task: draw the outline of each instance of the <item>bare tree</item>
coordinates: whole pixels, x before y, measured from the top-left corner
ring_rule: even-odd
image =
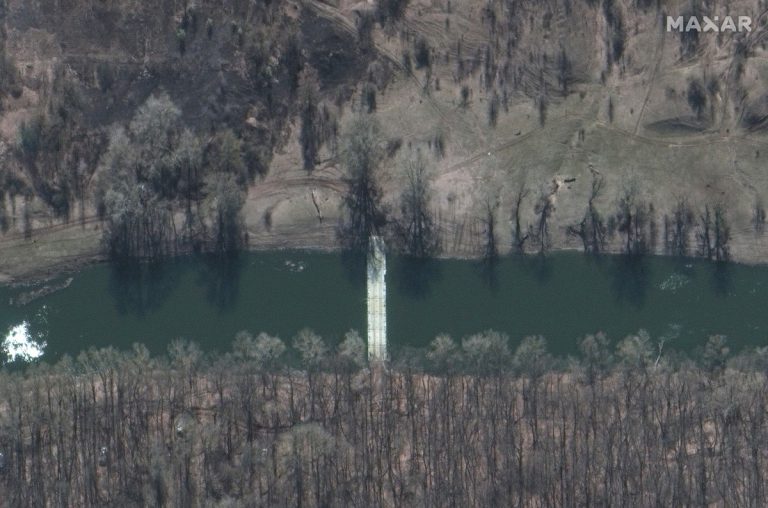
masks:
[[[699,217],[699,226],[697,234],[698,244],[698,254],[711,260],[713,256],[712,237],[712,216],[709,204],[705,205],[703,213]]]
[[[376,3],[376,13],[379,20],[382,25],[395,23],[402,18],[408,5],[408,0],[382,0]]]
[[[694,215],[692,210],[685,197],[678,197],[673,209],[671,220],[665,216],[665,247],[668,253],[677,256],[684,257],[688,255],[689,251],[690,232],[694,224]]]
[[[198,203],[202,197],[203,179],[203,150],[199,139],[190,130],[186,129],[180,135],[178,146],[174,154],[174,162],[179,174],[178,190],[186,199],[187,210],[191,210],[193,202]]]
[[[130,162],[137,181],[151,183],[154,191],[162,197],[174,197],[177,176],[174,165],[174,155],[180,131],[180,124],[181,112],[166,93],[150,97],[137,111],[129,126],[128,132],[132,146],[133,156]]]
[[[705,205],[704,211],[699,218],[699,230],[697,234],[699,246],[699,254],[704,257],[718,261],[727,261],[730,257],[730,249],[729,245],[730,235],[730,227],[727,220],[727,215],[725,207],[722,203],[717,203],[712,209],[709,205]]]
[[[480,203],[481,224],[483,229],[483,241],[482,256],[485,261],[495,261],[498,257],[497,233],[496,228],[497,214],[500,204],[500,189],[495,187],[492,179],[489,178],[485,187],[482,192]]]
[[[206,181],[206,204],[212,235],[212,245],[215,252],[222,254],[238,252],[246,243],[245,225],[242,215],[242,208],[245,202],[244,194],[236,183],[234,175],[223,173],[218,173],[208,177]]]
[[[500,99],[498,93],[494,90],[488,102],[488,109],[487,113],[489,126],[494,127],[495,129],[498,119],[499,110],[500,104]]]
[[[601,332],[593,335],[587,335],[579,344],[579,349],[582,360],[580,366],[583,370],[584,376],[588,385],[592,386],[601,378],[608,374],[613,362],[613,356],[609,347],[609,343],[607,335]]]
[[[33,231],[32,220],[32,199],[29,195],[25,195],[22,208],[22,227],[24,238],[28,240],[32,238]]]
[[[730,227],[727,220],[726,207],[721,203],[715,204],[714,215],[714,245],[715,259],[718,261],[728,261],[730,257],[730,249],[729,245],[730,235]]]
[[[311,86],[306,86],[302,96],[300,115],[301,120],[300,141],[304,168],[308,173],[314,170],[319,150],[319,123],[317,102],[315,92]]]
[[[513,229],[512,233],[513,239],[513,247],[517,253],[525,253],[525,244],[530,236],[530,228],[528,227],[522,228],[521,209],[523,201],[529,196],[529,190],[525,183],[522,183],[515,194],[512,203],[512,215]]]
[[[568,232],[573,235],[578,236],[582,241],[584,248],[584,252],[589,253],[597,254],[603,251],[607,233],[606,227],[602,216],[596,208],[595,202],[599,197],[602,191],[604,184],[604,180],[602,176],[596,173],[593,173],[590,193],[588,201],[588,206],[582,219],[578,225],[569,227]]]
[[[765,231],[766,215],[766,211],[761,198],[757,198],[754,203],[753,208],[752,223],[756,234],[761,234]]]
[[[343,157],[347,172],[345,179],[347,190],[343,200],[346,211],[339,228],[339,236],[347,248],[363,252],[368,248],[370,235],[379,234],[386,223],[386,214],[378,181],[378,167],[383,153],[380,145],[381,137],[379,125],[373,116],[359,113],[350,124],[344,136],[344,150]]]
[[[653,207],[642,199],[637,180],[631,179],[624,184],[617,201],[616,221],[618,230],[624,237],[624,253],[631,256],[643,255],[651,249],[655,241],[655,233]]]
[[[636,334],[630,335],[624,338],[617,346],[617,355],[624,368],[629,371],[638,371],[643,372],[653,364],[653,358],[654,348],[650,334],[646,330],[642,329]]]
[[[395,225],[396,232],[402,249],[407,255],[418,258],[427,258],[437,253],[439,246],[439,235],[430,209],[431,199],[431,177],[425,156],[419,151],[402,161],[405,180],[405,187],[400,199],[400,216]]]
[[[497,374],[505,369],[511,360],[511,357],[508,346],[508,337],[493,330],[487,330],[487,331],[469,336],[462,341],[462,346],[464,361],[470,371],[480,375]]]
[[[707,95],[703,84],[699,79],[695,79],[691,81],[690,80],[687,91],[687,101],[692,110],[696,115],[697,120],[701,120],[703,112],[705,111],[707,104]]]
[[[243,157],[243,142],[233,130],[229,129],[225,129],[216,135],[207,153],[207,162],[210,169],[219,172],[231,174],[235,178],[238,185],[244,188],[254,176],[251,172],[252,169],[247,166]]]
[[[8,230],[10,226],[10,223],[6,207],[6,197],[4,189],[0,188],[0,234],[5,234]]]
[[[460,351],[455,341],[448,334],[440,334],[430,344],[428,352],[426,354],[426,358],[431,364],[434,371],[444,375],[454,372],[459,368],[463,359]]]
[[[560,50],[557,57],[557,78],[564,96],[568,96],[570,84],[573,80],[573,75],[572,64],[566,52],[565,48],[561,46]]]
[[[558,184],[554,181],[552,189],[546,185],[541,187],[538,198],[535,205],[534,211],[538,218],[536,227],[535,238],[539,246],[539,250],[540,254],[544,254],[549,250],[551,243],[549,224],[550,219],[555,210],[554,199]]]

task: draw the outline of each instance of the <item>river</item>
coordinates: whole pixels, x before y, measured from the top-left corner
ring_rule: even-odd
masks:
[[[691,351],[702,345],[710,334],[727,334],[734,350],[747,345],[768,344],[768,266],[718,265],[702,261],[652,257],[633,262],[615,255],[594,259],[575,252],[560,252],[547,257],[508,257],[491,266],[464,260],[440,260],[416,263],[392,256],[388,261],[388,339],[390,347],[425,346],[439,333],[448,333],[457,338],[488,328],[508,333],[513,345],[526,335],[544,335],[553,354],[575,354],[578,337],[604,330],[614,342],[643,327],[654,337],[671,336],[670,347]],[[196,341],[204,350],[225,351],[238,331],[267,332],[288,340],[303,327],[310,327],[334,344],[348,329],[357,329],[365,337],[365,284],[363,264],[336,253],[289,251],[244,253],[237,261],[224,263],[198,258],[177,258],[151,266],[121,268],[107,264],[93,265],[76,274],[68,287],[19,306],[10,303],[36,288],[0,288],[0,335],[27,335],[45,346],[42,358],[52,362],[66,352],[73,355],[90,346],[128,348],[135,342],[145,343],[152,352],[161,353],[175,337]]]

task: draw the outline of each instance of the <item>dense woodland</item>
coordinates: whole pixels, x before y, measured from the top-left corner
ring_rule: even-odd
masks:
[[[692,360],[671,350],[665,338],[653,339],[644,331],[611,345],[603,334],[582,338],[578,358],[552,358],[542,337],[526,337],[513,351],[506,337],[490,330],[458,341],[439,336],[426,351],[401,351],[386,365],[366,365],[364,342],[352,331],[334,348],[306,329],[287,346],[277,337],[239,333],[230,353],[209,356],[190,343],[175,342],[164,357],[153,358],[142,345],[127,352],[92,350],[54,364],[0,371],[0,485],[3,506],[685,506],[695,505],[762,506],[768,487],[768,419],[768,351],[764,348],[731,355],[724,337],[712,337]]]

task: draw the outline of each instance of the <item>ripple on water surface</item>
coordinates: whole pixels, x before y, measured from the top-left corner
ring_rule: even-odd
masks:
[[[663,291],[668,291],[675,292],[685,286],[690,282],[690,278],[684,274],[674,273],[668,277],[659,285],[659,289]]]

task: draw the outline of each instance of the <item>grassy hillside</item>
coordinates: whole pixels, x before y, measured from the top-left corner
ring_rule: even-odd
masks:
[[[485,2],[462,1],[353,3],[342,2],[112,2],[4,0],[2,10],[0,156],[4,195],[4,243],[8,252],[29,261],[42,258],[47,228],[68,223],[96,239],[99,174],[114,126],[127,126],[148,97],[165,92],[181,113],[182,128],[193,131],[211,167],[223,133],[231,131],[249,177],[243,215],[251,246],[334,246],[345,175],[337,137],[360,109],[378,117],[387,154],[378,177],[395,220],[404,184],[402,164],[417,151],[428,155],[433,181],[430,205],[439,226],[444,255],[482,255],[492,221],[498,251],[592,248],[589,216],[599,218],[604,231],[599,250],[632,250],[717,257],[714,236],[705,245],[703,237],[717,226],[727,231],[727,257],[756,263],[766,258],[763,203],[768,189],[762,169],[768,101],[765,88],[765,32],[760,2],[576,0]],[[663,31],[665,14],[751,15],[756,29],[748,34],[678,34]],[[308,163],[305,131],[317,135]],[[99,252],[99,242],[85,242],[82,251]],[[19,274],[19,267],[6,263],[0,270]],[[305,127],[310,110],[314,131]],[[625,225],[628,214],[642,219]]]

